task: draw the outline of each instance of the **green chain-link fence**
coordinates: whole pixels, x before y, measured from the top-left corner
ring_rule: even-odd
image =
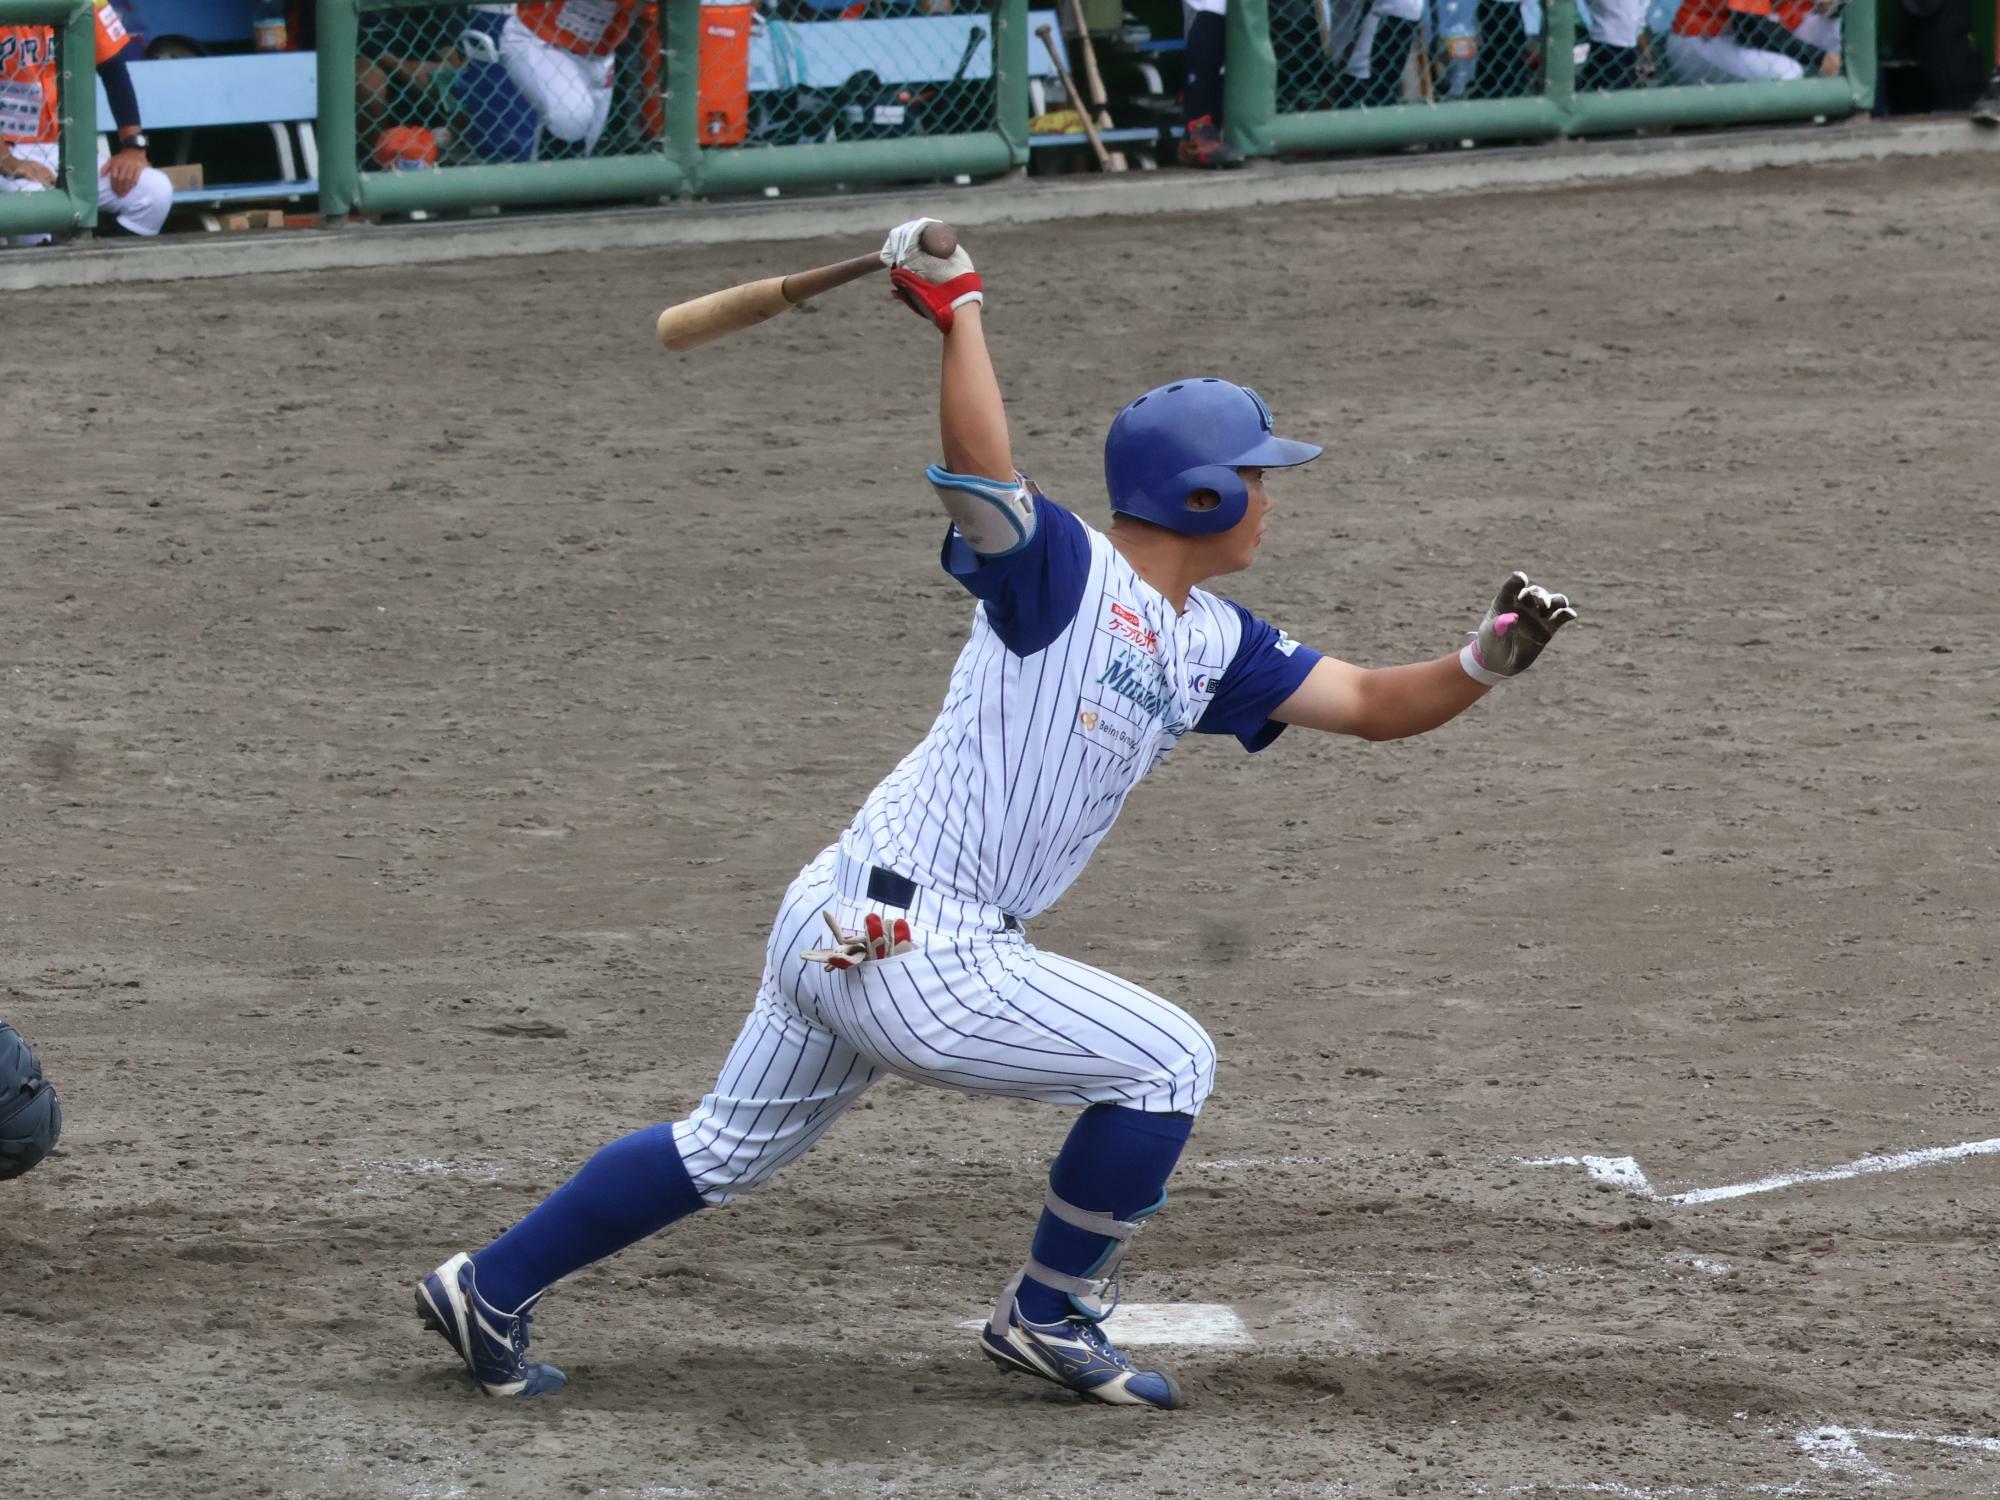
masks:
[[[996,175],[1027,163],[1033,14],[1024,0],[531,0],[511,8],[453,0],[318,0],[322,205],[331,216],[584,199],[609,200]],[[1248,154],[1385,149],[1458,139],[1517,140],[1669,126],[1842,116],[1869,108],[1875,71],[1871,7],[1852,6],[1844,30],[1813,0],[1237,0],[1229,6],[1226,134]],[[1734,48],[1766,71],[1735,87],[1716,87],[1688,61]],[[1716,7],[1728,36],[1702,36],[1700,6]],[[1754,33],[1735,15],[1761,5],[1771,12]],[[45,0],[0,0],[16,9]]]
[[[1277,108],[1281,113],[1519,98],[1543,94],[1549,13],[1541,0],[1270,0],[1271,38],[1277,64]],[[1839,0],[1753,0],[1769,13],[1757,14],[1727,0],[1577,0],[1570,60],[1576,92],[1616,92],[1649,87],[1792,82],[1837,72],[1841,65]]]
[[[318,0],[323,207],[331,216],[583,199],[652,198],[800,185],[998,175],[1026,163],[1026,0],[793,0],[525,0],[511,8],[452,0]]]
[[[97,216],[96,89],[94,74],[94,21],[89,0],[0,0],[0,49],[7,49],[13,86],[0,99],[0,132],[7,138],[9,166],[0,175],[0,240],[93,227]],[[45,133],[43,95],[34,76],[45,71],[53,91],[57,138],[53,143],[36,139]]]
[[[485,4],[373,10],[361,15],[357,37],[355,145],[359,170],[398,170],[469,164],[517,163],[657,153],[662,133],[660,36],[656,6],[625,0],[535,0],[517,7]]]
[[[1828,0],[1270,0],[1230,6],[1227,132],[1233,145],[1251,154],[1379,149],[1456,140],[1520,140],[1645,129],[1843,116],[1868,109],[1874,96],[1873,6]]]
[[[910,136],[970,134],[995,128],[994,66],[997,2],[931,14],[916,0],[866,0],[848,7],[816,5],[815,0],[792,0],[766,15],[747,7],[704,7],[705,16],[741,9],[751,23],[743,88],[747,97],[745,145],[891,140]],[[702,62],[705,119],[708,95],[723,93],[722,56],[705,44]],[[704,145],[729,144],[712,140],[704,130]]]
[[[1537,0],[1271,0],[1271,31],[1278,69],[1278,111],[1288,113],[1519,97],[1542,92],[1543,11]]]

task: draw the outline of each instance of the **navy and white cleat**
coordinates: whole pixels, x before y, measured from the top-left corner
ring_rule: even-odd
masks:
[[[453,1347],[483,1390],[491,1396],[534,1397],[558,1391],[568,1383],[563,1372],[552,1365],[528,1361],[529,1329],[538,1295],[512,1314],[496,1309],[478,1294],[470,1256],[459,1252],[422,1280],[416,1290],[416,1308],[425,1326],[440,1334]]]
[[[1179,1409],[1186,1403],[1176,1380],[1164,1372],[1139,1369],[1110,1341],[1097,1322],[1079,1315],[1043,1325],[1023,1319],[1017,1302],[1010,1305],[1007,1324],[998,1329],[991,1323],[980,1333],[982,1351],[1000,1368],[1038,1376],[1100,1403]]]

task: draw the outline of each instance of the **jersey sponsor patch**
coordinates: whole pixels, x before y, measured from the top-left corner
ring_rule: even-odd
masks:
[[[554,24],[582,42],[593,45],[601,43],[617,16],[618,6],[615,0],[566,0],[557,14]]]
[[[1093,744],[1113,754],[1121,761],[1132,761],[1143,747],[1145,736],[1141,726],[1114,708],[1087,702],[1080,706],[1073,727],[1073,732]]]
[[[30,139],[38,134],[43,107],[43,91],[41,83],[16,79],[0,79],[0,136],[10,139]]]
[[[1281,655],[1289,657],[1299,648],[1300,642],[1289,637],[1281,628],[1273,645],[1274,649]]]
[[[1204,703],[1212,700],[1221,688],[1224,676],[1223,671],[1197,667],[1190,678],[1190,697],[1193,702]]]
[[[107,41],[122,43],[127,39],[128,35],[117,12],[111,7],[107,0],[98,0],[97,17],[100,28]]]
[[[1127,606],[1113,600],[1108,603],[1107,610],[1100,627],[1122,642],[1149,652],[1157,649],[1157,634],[1149,628],[1141,616]]]

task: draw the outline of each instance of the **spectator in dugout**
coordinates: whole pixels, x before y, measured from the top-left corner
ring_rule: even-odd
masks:
[[[640,0],[522,0],[502,34],[499,54],[510,78],[536,112],[545,131],[558,140],[582,144],[586,155],[592,153],[606,126],[612,100],[616,49],[631,31],[636,17],[645,26],[653,25],[654,10],[649,4],[640,16]]]
[[[1796,80],[1809,75],[1830,75],[1840,68],[1839,0],[1682,0],[1667,40],[1667,56],[1675,83],[1690,84]]]
[[[1183,98],[1184,135],[1177,152],[1180,165],[1204,169],[1234,169],[1246,166],[1246,157],[1225,142],[1220,131],[1224,108],[1224,80],[1227,35],[1226,0],[1183,0],[1186,71]]]
[[[60,146],[55,28],[45,25],[0,26],[0,191],[38,191],[56,186]],[[173,187],[166,175],[149,165],[136,97],[126,64],[132,41],[108,0],[94,0],[96,70],[110,104],[119,142],[116,152],[99,143],[98,203],[118,229],[133,235],[152,236],[160,233],[172,205]],[[19,244],[45,243],[49,235],[18,236]]]

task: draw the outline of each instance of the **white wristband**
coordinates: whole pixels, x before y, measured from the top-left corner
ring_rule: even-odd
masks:
[[[1460,649],[1459,664],[1469,677],[1486,687],[1496,686],[1505,680],[1503,676],[1489,670],[1479,661],[1473,641],[1469,641]]]

